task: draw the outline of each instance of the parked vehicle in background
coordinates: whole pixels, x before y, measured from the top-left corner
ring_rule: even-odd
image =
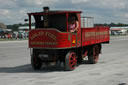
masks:
[[[123,27],[111,27],[110,30],[110,34],[113,35],[127,35],[128,33],[128,27],[126,26],[127,27],[121,26]]]

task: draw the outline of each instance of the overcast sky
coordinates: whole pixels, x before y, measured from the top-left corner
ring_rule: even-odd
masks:
[[[112,23],[110,22],[119,23],[124,23],[128,24],[128,0],[0,0],[0,22],[2,22],[6,24],[6,25],[11,24],[24,23],[24,19],[28,17],[27,14],[29,12],[43,11],[42,10],[43,6],[49,6],[51,10],[61,10],[59,9],[68,10],[74,10],[83,11],[82,16],[90,16],[94,17],[96,23]]]

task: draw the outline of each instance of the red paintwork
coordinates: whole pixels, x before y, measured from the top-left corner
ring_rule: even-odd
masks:
[[[61,32],[55,29],[43,29],[45,28],[39,29],[35,29],[30,31],[29,34],[29,47],[32,48],[48,48],[61,49],[68,48],[79,47],[95,44],[100,43],[109,42],[109,27],[98,26],[93,28],[81,28],[80,25],[77,31],[77,33],[72,33],[68,32],[68,21],[69,14],[74,13],[78,14],[77,15],[79,24],[81,24],[81,18],[80,20],[81,16],[80,15],[81,11],[52,11],[53,12],[43,13],[45,12],[32,13],[28,13],[29,17],[29,25],[31,30],[31,15],[36,15],[53,14],[66,14],[66,28],[67,32]]]
[[[105,42],[109,41],[109,27],[105,27],[100,26],[93,28],[82,28],[82,46],[90,45],[93,44]]]
[[[78,34],[67,32],[69,33],[63,32],[61,32],[53,29],[49,30],[45,29],[33,29],[35,30],[31,30],[29,33],[29,47],[32,48],[67,48],[76,47],[80,47],[79,44],[78,40],[76,39],[78,39],[77,35],[78,37]],[[109,41],[109,28],[107,27],[98,27],[94,28],[82,28],[82,42],[81,46],[85,46],[93,44],[105,42]]]
[[[32,29],[29,33],[29,47],[32,48],[67,48],[71,47],[71,41],[67,39],[71,39],[71,33],[66,33],[60,32],[56,30],[52,29],[51,30],[43,29],[37,29],[39,30],[35,29],[33,31]]]
[[[75,69],[76,65],[77,65],[77,61],[76,56],[74,52],[71,52],[69,56],[69,65],[71,70]]]

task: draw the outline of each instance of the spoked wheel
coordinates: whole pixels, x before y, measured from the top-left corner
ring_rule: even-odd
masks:
[[[90,64],[96,64],[98,62],[99,56],[99,47],[96,45],[94,45],[90,51],[88,56],[88,60]]]
[[[33,53],[31,57],[31,64],[33,69],[35,70],[39,70],[41,68],[42,64],[41,59],[37,57],[39,56]]]
[[[66,55],[65,62],[65,70],[68,71],[74,70],[76,68],[77,62],[76,54],[74,52],[70,52]]]

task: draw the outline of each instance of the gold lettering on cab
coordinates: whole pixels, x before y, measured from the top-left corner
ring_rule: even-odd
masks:
[[[34,45],[58,45],[58,43],[56,42],[32,42],[29,44]]]
[[[44,35],[44,32],[36,32],[38,33],[34,33],[30,38],[32,40],[40,36]]]
[[[54,40],[56,40],[56,36],[53,34],[49,32],[45,32],[45,36],[52,38]]]
[[[37,32],[33,34],[32,35],[30,38],[32,40],[39,37],[40,36],[46,37],[50,37],[52,39],[56,41],[56,36],[53,34],[49,32]]]

